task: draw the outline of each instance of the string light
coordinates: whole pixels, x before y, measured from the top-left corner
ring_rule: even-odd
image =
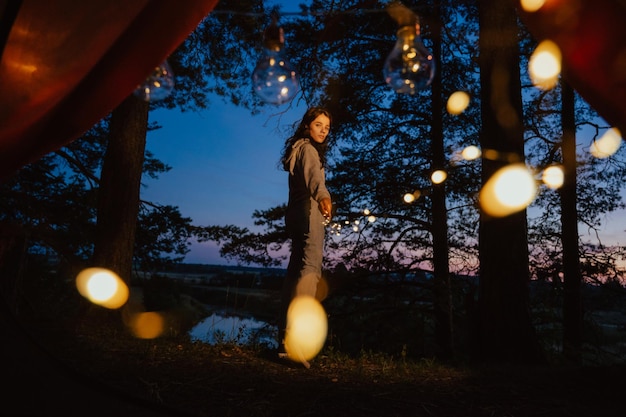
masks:
[[[474,160],[480,157],[481,155],[481,149],[474,145],[471,145],[466,147],[462,150],[461,155],[463,159],[469,161]]]
[[[615,153],[620,148],[622,141],[621,134],[619,130],[615,128],[611,128],[604,133],[599,139],[594,141],[590,146],[589,151],[593,156],[597,158],[602,159],[609,157]]]
[[[422,43],[418,15],[398,1],[394,1],[387,6],[385,10],[379,9],[357,9],[331,12],[335,15],[361,14],[376,13],[387,13],[399,23],[398,36],[396,43],[386,60],[383,68],[383,75],[385,80],[396,92],[412,94],[430,85],[435,73],[435,64],[433,56]],[[282,104],[292,99],[299,89],[299,82],[297,74],[293,71],[284,57],[278,57],[283,49],[284,45],[284,38],[283,29],[277,26],[278,14],[275,10],[272,14],[272,23],[266,30],[264,36],[264,53],[258,62],[253,74],[254,91],[266,102],[274,104]],[[303,9],[299,12],[281,12],[281,16],[327,16],[329,12]],[[264,13],[242,12],[227,10],[214,10],[211,14],[220,14],[239,15],[253,17],[265,17]]]
[[[397,92],[404,94],[414,94],[432,83],[436,69],[434,57],[421,41],[421,28],[418,15],[398,1],[393,1],[384,9],[355,9],[340,11],[332,11],[333,15],[365,14],[370,13],[387,13],[398,23],[397,38],[394,47],[386,59],[383,71],[385,82]],[[253,74],[254,91],[267,103],[280,104],[291,100],[299,88],[298,77],[284,57],[272,58],[270,53],[282,53],[284,46],[284,32],[278,25],[278,15],[275,11],[272,15],[272,22],[266,29],[264,36],[264,56],[261,57]],[[531,60],[530,73],[534,83],[538,88],[547,89],[552,88],[560,73],[560,57],[558,51],[549,50],[549,55],[539,47]],[[518,164],[524,159],[522,155],[512,152],[505,152],[492,149],[481,149],[475,146],[468,146],[458,154],[463,160],[470,161],[480,158],[502,161],[511,164],[500,176],[507,178],[511,172],[525,173]],[[455,115],[461,114],[469,106],[470,96],[466,92],[457,91],[448,98],[447,109],[450,114]],[[499,201],[500,196],[496,198],[501,209],[499,213],[489,213],[498,217],[522,209],[533,199],[536,188],[528,187],[531,197],[527,197],[526,201],[514,207],[510,207],[508,202]],[[558,171],[547,169],[544,173],[544,182],[551,188],[559,188]],[[329,12],[303,9],[299,12],[281,12],[281,16],[328,16]],[[413,203],[429,193],[418,191],[404,195],[403,200],[407,203]],[[263,17],[264,13],[247,13],[225,10],[214,10],[211,14],[227,14]],[[342,228],[340,224],[327,221],[325,225],[329,226],[331,234],[340,235]],[[595,142],[589,149],[598,157],[609,155],[615,150],[598,152],[599,144]],[[446,171],[437,171],[431,181],[438,183],[446,179]],[[362,213],[368,222],[375,222],[376,218],[366,208]],[[483,204],[488,200],[487,194],[501,194],[482,191]],[[536,10],[544,3],[540,0],[532,0]],[[359,222],[357,219],[352,226],[352,231],[359,231]],[[499,188],[492,184],[489,188]],[[282,75],[277,75],[283,69]]]
[[[487,181],[480,191],[479,198],[480,205],[483,212],[493,217],[504,217],[519,211],[523,210],[535,199],[537,191],[537,185],[533,176],[528,167],[521,163],[506,165],[494,173]]]
[[[544,169],[542,176],[542,180],[545,185],[549,188],[553,189],[557,189],[563,186],[564,182],[564,174],[563,167],[559,165],[553,165]]]
[[[432,183],[436,184],[440,184],[444,182],[447,178],[447,174],[446,171],[442,170],[435,170],[431,175],[431,179]]]
[[[468,93],[464,91],[456,91],[450,95],[448,99],[446,104],[446,108],[449,113],[453,115],[458,115],[462,113],[468,106],[470,101],[470,97]]]
[[[553,88],[558,84],[559,76],[561,72],[561,52],[558,46],[553,42],[549,40],[543,40],[536,48],[529,59],[528,70],[533,85],[542,90],[549,90]]]
[[[278,16],[275,12],[272,16],[272,22],[266,29],[264,33],[263,48],[263,52],[257,63],[252,75],[253,87],[256,94],[265,102],[277,105],[283,104],[293,98],[299,89],[299,82],[297,74],[283,55],[284,47],[284,36],[283,29],[278,26]]]
[[[418,16],[399,2],[393,2],[387,8],[389,13],[398,23],[397,40],[394,47],[386,59],[383,70],[385,82],[398,93],[413,94],[431,84],[435,73],[435,65],[433,56],[422,43],[420,33],[420,25]]]
[[[145,101],[156,101],[164,99],[170,95],[174,88],[175,83],[173,73],[167,60],[164,60],[159,66],[155,67],[151,74],[146,78],[142,84],[137,87],[133,94]]]
[[[535,12],[542,8],[545,4],[545,0],[521,0],[520,3],[520,7],[527,12]]]

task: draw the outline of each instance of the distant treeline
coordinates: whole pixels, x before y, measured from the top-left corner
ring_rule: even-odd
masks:
[[[179,263],[181,264],[170,265],[164,272],[169,272],[195,274],[213,273],[211,274],[230,273],[239,274],[246,273],[256,275],[283,275],[286,273],[286,269],[276,268],[254,267],[226,265],[214,265],[190,263]]]

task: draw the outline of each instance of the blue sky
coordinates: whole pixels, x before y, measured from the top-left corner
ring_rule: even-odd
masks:
[[[262,114],[252,116],[249,111],[223,102],[221,98],[213,97],[210,108],[199,112],[181,112],[174,110],[158,110],[150,114],[151,121],[157,121],[163,128],[149,132],[147,147],[159,159],[172,167],[170,171],[161,175],[158,180],[144,179],[141,198],[162,204],[177,206],[183,216],[192,218],[193,224],[202,226],[231,224],[255,230],[252,215],[254,210],[274,207],[287,201],[287,174],[276,166],[283,145],[293,123],[299,121],[306,109],[304,105],[290,109],[288,104],[277,106],[266,106]],[[602,234],[605,244],[626,244],[624,212],[607,214]],[[236,264],[220,258],[218,249],[214,243],[195,244],[184,260],[188,263],[223,264]],[[594,235],[582,227],[579,231],[583,240],[593,240]]]
[[[278,169],[277,163],[286,137],[292,124],[302,117],[307,106],[291,108],[286,104],[279,106],[267,106],[263,113],[252,116],[249,111],[223,102],[221,98],[213,97],[209,108],[200,112],[181,112],[174,110],[160,110],[150,113],[150,119],[163,127],[148,134],[147,148],[160,160],[172,167],[170,171],[161,175],[158,180],[144,179],[141,198],[163,204],[177,206],[183,216],[192,218],[195,225],[225,225],[230,224],[254,229],[252,214],[256,209],[267,209],[287,202],[287,173]],[[225,260],[220,258],[215,244],[194,244],[184,261],[190,263],[227,264]]]
[[[163,127],[148,134],[147,149],[153,152],[157,158],[173,168],[167,173],[162,174],[158,180],[144,179],[142,198],[162,204],[177,206],[183,216],[192,218],[193,224],[202,226],[231,224],[254,229],[252,214],[254,210],[274,207],[287,201],[288,189],[286,172],[278,169],[277,163],[285,140],[293,123],[299,121],[306,110],[306,104],[298,105],[298,95],[292,103],[278,106],[266,105],[261,114],[252,116],[249,111],[224,102],[221,97],[212,96],[210,108],[199,112],[181,112],[173,110],[159,110],[150,113],[150,120],[158,123]],[[219,257],[218,248],[212,243],[195,243],[184,261],[188,263],[234,264]],[[296,12],[300,9],[293,2],[282,0],[266,1],[266,8],[278,3],[284,13]]]
[[[208,109],[198,112],[181,112],[174,110],[158,110],[150,114],[151,121],[157,122],[163,127],[148,134],[147,149],[153,152],[157,158],[172,167],[171,171],[162,174],[158,180],[145,179],[141,198],[158,203],[177,206],[183,216],[192,218],[193,224],[202,226],[231,224],[254,229],[252,214],[255,209],[266,209],[287,202],[287,174],[276,166],[290,126],[301,118],[306,108],[303,104],[291,109],[289,104],[278,106],[267,105],[261,114],[252,117],[249,111],[223,102],[222,98],[214,96]],[[626,244],[624,212],[608,214],[603,229],[604,244]],[[184,261],[190,263],[227,264],[226,260],[220,258],[217,247],[210,243],[194,244]],[[283,4],[283,12],[294,12],[296,8],[288,1],[272,1],[267,4]],[[584,241],[593,238],[588,231],[581,228],[579,232]],[[578,137],[587,143],[589,139]]]

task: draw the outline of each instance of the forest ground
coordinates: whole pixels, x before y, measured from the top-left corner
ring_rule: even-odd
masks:
[[[582,366],[551,359],[549,364],[538,366],[466,363],[462,358],[453,363],[442,363],[423,354],[415,357],[409,355],[381,353],[377,349],[347,353],[329,345],[313,359],[309,370],[297,363],[278,360],[275,352],[267,348],[233,343],[211,344],[191,340],[186,331],[152,339],[138,339],[119,323],[120,312],[111,313],[99,307],[86,307],[71,282],[63,283],[42,277],[27,281],[18,293],[21,303],[0,302],[0,366],[4,383],[1,391],[0,415],[39,417],[77,415],[147,417],[270,416],[299,417],[309,416],[418,417],[557,417],[561,416],[618,417],[624,416],[626,384],[626,362],[621,349],[615,362]],[[368,329],[394,328],[411,319],[396,311],[402,318],[390,322],[385,314],[376,322],[368,321]],[[248,307],[268,308],[268,300],[262,296],[255,300],[246,298]],[[596,298],[604,303],[608,297],[601,292]],[[364,328],[351,326],[351,332],[362,333]],[[346,294],[349,305],[354,307],[354,298]],[[365,304],[360,316],[373,308]],[[623,305],[623,298],[619,298],[613,305]]]
[[[201,342],[191,342],[187,336],[143,340],[135,338],[116,327],[84,316],[70,326],[42,317],[24,323],[7,314],[3,316],[3,378],[7,383],[2,415],[29,416],[84,415],[97,416],[317,416],[502,416],[564,416],[615,417],[623,415],[626,366],[509,366],[505,365],[473,366],[442,364],[434,360],[398,358],[370,353],[352,357],[336,352],[323,352],[313,360],[309,370],[296,363],[278,361],[272,351],[230,344],[212,346]]]

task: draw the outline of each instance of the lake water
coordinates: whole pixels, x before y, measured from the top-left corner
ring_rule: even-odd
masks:
[[[211,344],[224,343],[235,343],[240,345],[261,344],[273,348],[277,348],[276,336],[277,328],[263,321],[252,318],[246,318],[224,313],[214,313],[204,319],[191,329],[189,333],[192,341],[200,341]]]

